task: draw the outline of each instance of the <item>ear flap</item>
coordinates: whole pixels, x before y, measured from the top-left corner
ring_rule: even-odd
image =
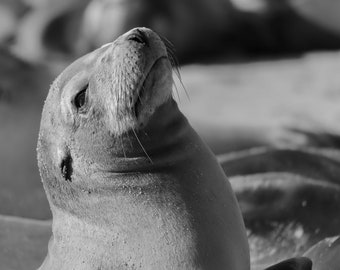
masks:
[[[61,158],[60,167],[61,173],[63,177],[65,180],[66,181],[72,182],[72,175],[73,171],[72,164],[73,161],[69,149],[66,149],[62,154]]]
[[[266,270],[312,270],[312,261],[309,259],[305,257],[299,257],[295,258],[292,258],[281,262],[270,267],[265,269]]]

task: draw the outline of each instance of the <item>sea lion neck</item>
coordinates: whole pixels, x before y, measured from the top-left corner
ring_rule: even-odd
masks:
[[[194,130],[190,126],[187,120],[179,110],[176,102],[171,98],[158,108],[149,120],[145,127],[138,130],[132,130],[118,137],[110,136],[107,132],[99,133],[94,136],[87,136],[90,131],[84,132],[74,132],[71,143],[65,151],[61,154],[62,158],[56,163],[56,157],[49,153],[55,147],[54,142],[46,142],[43,135],[39,142],[39,165],[44,185],[50,204],[59,208],[68,209],[72,212],[69,202],[72,193],[72,201],[83,198],[83,194],[88,192],[94,194],[97,190],[113,192],[125,192],[121,187],[134,189],[155,184],[154,178],[143,177],[144,181],[127,181],[126,174],[138,174],[145,175],[168,170],[191,160],[201,142]],[[61,148],[57,146],[57,152]]]
[[[182,149],[191,139],[193,131],[188,124],[187,120],[179,110],[175,101],[171,98],[166,103],[159,107],[150,119],[145,127],[138,130],[131,130],[127,133],[123,134],[118,145],[118,151],[115,158],[115,161],[112,166],[108,171],[118,173],[141,172],[150,172],[155,170],[159,170],[163,167],[170,166],[181,160],[186,159],[187,155],[183,155]]]

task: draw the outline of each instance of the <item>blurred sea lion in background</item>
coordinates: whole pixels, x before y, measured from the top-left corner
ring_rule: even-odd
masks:
[[[80,48],[84,51],[88,51],[109,41],[132,27],[145,26],[152,28],[158,33],[167,38],[175,45],[177,53],[181,62],[194,61],[208,59],[220,59],[224,55],[233,57],[245,54],[266,54],[299,53],[307,50],[320,49],[333,49],[340,48],[340,36],[319,25],[311,18],[306,18],[296,11],[290,1],[244,0],[185,1],[181,0],[171,1],[161,0],[141,0],[137,1],[125,0],[92,0],[87,7],[83,17],[82,36],[79,42]],[[331,4],[328,8],[332,8]]]
[[[74,50],[74,44],[78,38],[79,26],[83,11],[89,0],[43,0],[39,1],[29,0],[24,0],[30,9],[21,19],[16,34],[15,41],[12,47],[12,51],[21,58],[31,62],[48,62],[51,60],[59,62],[65,65],[72,60],[75,54]]]
[[[284,256],[289,257],[300,256],[320,240],[340,233],[340,183],[338,175],[340,174],[340,152],[333,150],[309,149],[276,149],[256,148],[219,156],[219,160],[231,183],[238,200],[247,229],[250,248],[252,265],[260,269],[266,265],[276,263]]]
[[[340,6],[340,2],[332,0],[289,0],[289,2],[293,8],[299,14],[308,20],[313,22],[318,25],[319,25],[325,29],[327,29],[338,35],[340,34],[340,20],[339,16]]]
[[[24,3],[20,0],[0,0],[0,46],[7,46],[11,45],[15,38],[19,20],[25,12],[27,8]]]
[[[132,27],[145,26],[154,29],[156,32],[170,40],[175,46],[176,50],[176,54],[182,61],[186,57],[191,57],[203,53],[211,53],[217,50],[217,41],[222,41],[225,35],[233,25],[234,16],[231,3],[223,0],[198,1],[176,0],[171,1],[163,0],[141,0],[137,1],[125,0],[93,0],[87,7],[83,19],[83,23],[81,31],[82,37],[79,41],[79,45],[83,46],[82,50],[86,51],[90,50],[110,41]]]
[[[276,1],[260,0],[255,1],[247,0],[214,0],[210,1],[202,0],[198,1],[180,0],[102,0],[42,1],[25,0],[31,8],[20,22],[13,51],[22,57],[31,61],[43,61],[45,57],[65,58],[65,65],[76,57],[92,50],[112,40],[132,27],[143,26],[149,27],[168,39],[175,45],[178,57],[182,63],[202,61],[218,61],[253,56],[276,55],[300,53],[310,50],[335,49],[340,48],[340,32],[333,29],[337,27],[337,18],[325,16],[321,20],[316,16],[309,16],[310,12],[318,13],[307,4],[319,1],[317,0],[303,1],[308,3],[301,5],[301,1],[285,0]],[[338,6],[327,1],[323,6],[323,13],[335,14],[334,10],[340,10]]]

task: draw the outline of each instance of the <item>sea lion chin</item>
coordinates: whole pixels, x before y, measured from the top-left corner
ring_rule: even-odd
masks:
[[[151,30],[137,27],[110,43],[79,59],[68,67],[55,81],[51,87],[43,109],[38,144],[38,164],[53,216],[53,236],[50,241],[48,255],[39,270],[89,269],[249,269],[249,252],[244,225],[237,202],[230,185],[214,156],[191,127],[172,97],[172,69],[174,61],[170,45]]]

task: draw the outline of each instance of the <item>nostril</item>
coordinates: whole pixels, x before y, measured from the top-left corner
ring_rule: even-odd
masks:
[[[147,44],[147,39],[142,31],[138,30],[137,29],[136,33],[131,34],[128,38],[128,40],[136,42],[144,45]]]
[[[144,42],[142,38],[136,35],[129,37],[129,39],[128,40],[137,42],[138,43],[144,44]]]

